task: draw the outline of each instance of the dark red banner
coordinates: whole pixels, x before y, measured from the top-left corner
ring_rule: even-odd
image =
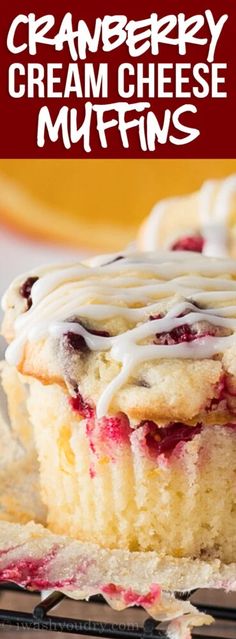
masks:
[[[1,82],[0,157],[8,158],[234,158],[236,154],[236,128],[235,124],[236,102],[235,80],[236,66],[236,4],[231,0],[195,0],[147,0],[143,3],[102,0],[98,3],[70,0],[25,0],[8,2],[4,1],[1,6],[0,34],[1,42]]]

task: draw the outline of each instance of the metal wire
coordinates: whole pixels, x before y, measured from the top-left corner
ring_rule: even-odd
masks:
[[[5,625],[13,626],[19,629],[34,629],[69,634],[102,638],[119,639],[167,639],[167,635],[165,629],[158,627],[161,625],[149,616],[140,627],[136,625],[132,626],[127,624],[122,623],[122,612],[121,614],[121,624],[85,619],[77,619],[61,616],[56,616],[48,614],[64,600],[69,598],[57,591],[53,592],[41,602],[32,607],[32,613],[4,609],[0,609],[0,624]],[[198,609],[211,615],[216,619],[236,622],[236,610],[231,608],[197,604]],[[101,596],[91,598],[87,604],[88,608],[91,603],[98,603],[105,607],[108,606]],[[1,586],[0,590],[15,590],[22,593],[29,592],[10,585]],[[210,634],[211,639],[222,639],[222,637]],[[193,634],[193,639],[199,639],[199,635]],[[193,593],[188,593],[189,598]],[[236,625],[235,627],[235,637],[236,635]],[[178,594],[182,597],[181,593]]]

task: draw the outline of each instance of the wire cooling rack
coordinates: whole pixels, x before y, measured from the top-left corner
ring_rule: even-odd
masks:
[[[100,618],[105,613],[108,606],[104,599],[100,596],[92,597],[85,605],[85,618],[77,618],[60,615],[50,614],[56,606],[60,611],[60,605],[65,599],[70,606],[71,600],[61,593],[55,591],[35,605],[33,593],[31,593],[32,604],[32,608],[31,612],[19,610],[4,609],[0,607],[0,626],[11,626],[15,627],[19,630],[23,629],[42,630],[48,632],[52,632],[85,636],[118,639],[167,639],[166,629],[162,625],[150,617],[147,617],[140,625],[140,619],[135,619],[138,610],[132,609],[132,623],[127,623],[127,619],[123,617],[123,612],[119,613],[119,623],[103,621]],[[234,626],[233,634],[228,636],[236,637],[236,608],[230,607],[206,604],[197,604],[198,609],[211,615],[217,620],[224,622],[231,622],[231,633]],[[5,584],[0,586],[0,595],[8,590],[23,594],[29,594],[28,592],[10,584]],[[99,604],[99,619],[90,619],[90,606],[95,603]],[[204,638],[211,637],[211,639],[222,639],[225,634],[212,634],[212,629],[208,636],[206,628],[206,633],[204,633]],[[186,599],[191,597],[195,591],[187,595],[178,594],[179,598]],[[193,633],[193,639],[199,639],[201,635]]]

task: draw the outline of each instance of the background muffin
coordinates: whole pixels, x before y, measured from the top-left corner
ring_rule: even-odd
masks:
[[[236,257],[236,174],[228,177],[223,180],[211,180],[204,182],[201,188],[194,193],[162,200],[154,206],[150,214],[144,221],[139,231],[138,244],[142,250],[154,250],[158,248],[167,248],[173,250],[195,251],[206,255],[223,257],[229,255]]]

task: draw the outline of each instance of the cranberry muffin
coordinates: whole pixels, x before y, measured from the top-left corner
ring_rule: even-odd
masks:
[[[4,297],[3,304],[5,314],[2,331],[9,343],[6,353],[7,363],[27,390],[27,405],[39,458],[42,497],[48,510],[48,525],[53,532],[96,543],[109,548],[157,552],[160,557],[218,559],[228,564],[235,559],[236,545],[236,262],[229,259],[214,259],[192,253],[163,251],[156,253],[140,253],[102,256],[86,263],[41,268],[15,280]]]

